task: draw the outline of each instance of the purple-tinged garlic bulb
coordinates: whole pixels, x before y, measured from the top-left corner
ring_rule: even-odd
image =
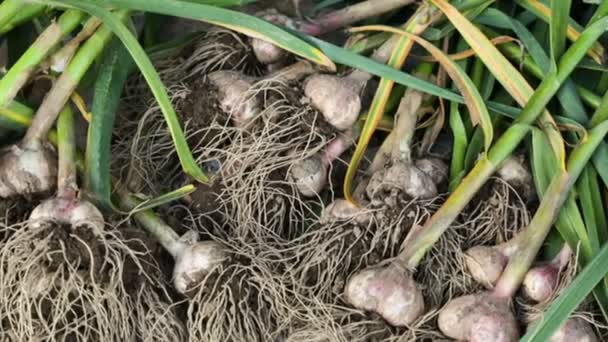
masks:
[[[508,300],[496,297],[489,293],[480,293],[455,298],[446,304],[441,311],[438,318],[438,324],[439,328],[445,335],[458,341],[479,342],[514,342],[518,341],[519,335],[517,322],[509,306]]]
[[[255,56],[260,63],[267,65],[275,65],[281,63],[289,56],[288,52],[272,43],[259,38],[251,38],[250,43]],[[266,11],[257,14],[257,16],[264,20],[281,26],[292,27],[294,24],[294,20],[287,16],[280,13],[274,9]]]
[[[359,309],[376,312],[390,324],[394,326],[405,326],[416,320],[424,311],[424,300],[421,292],[418,288],[409,271],[394,262],[386,266],[379,266],[365,269],[351,276],[348,281],[345,290],[346,299],[350,304]]]
[[[549,299],[553,294],[557,286],[559,269],[550,264],[532,268],[532,269],[527,272],[522,285],[524,294],[529,298],[537,302],[543,302]]]
[[[523,293],[529,298],[537,302],[544,302],[550,299],[558,287],[559,277],[560,272],[565,269],[570,261],[572,254],[570,247],[566,244],[565,244],[555,258],[548,263],[539,265],[532,268],[526,273],[523,282]]]
[[[267,65],[273,65],[281,62],[286,59],[288,55],[287,51],[279,47],[274,44],[258,38],[252,38],[250,42],[251,42],[251,46],[255,56],[260,63]]]
[[[598,342],[599,340],[596,335],[590,323],[582,318],[578,317],[571,317],[559,328],[549,340],[548,342]]]

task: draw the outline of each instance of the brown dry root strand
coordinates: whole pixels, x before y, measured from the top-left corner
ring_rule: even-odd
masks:
[[[203,279],[197,292],[190,297],[187,310],[187,326],[189,338],[196,341],[275,341],[280,333],[279,325],[285,318],[278,314],[275,302],[284,300],[280,284],[275,284],[265,278],[264,271],[260,272],[255,264],[244,265],[241,258],[236,258],[234,263],[218,268]]]
[[[307,321],[299,324],[293,328],[285,339],[286,342],[302,342],[311,341],[315,342],[338,341],[342,342],[357,341],[375,341],[398,342],[421,341],[449,341],[436,327],[436,319],[438,312],[434,310],[429,311],[407,327],[397,328],[392,327],[376,317],[365,317],[358,311],[346,306],[316,307],[309,304],[306,308],[302,307],[302,310],[307,310]]]
[[[259,66],[248,45],[245,37],[229,30],[218,28],[212,28],[181,55],[174,56],[155,62],[155,67],[167,88],[174,89],[171,98],[175,101],[183,98],[183,92],[178,88],[190,90],[192,84],[196,83],[211,72],[219,70],[232,70],[239,71],[247,75],[260,76]],[[126,94],[121,104],[123,120],[130,121],[130,117],[139,118],[141,114],[155,105],[155,100],[149,89],[147,83],[141,75],[130,77],[124,90]],[[157,124],[163,124],[162,117]],[[182,113],[176,105],[178,114]]]
[[[502,243],[507,241],[514,237],[521,227],[525,227],[529,222],[531,218],[531,214],[524,200],[518,193],[514,187],[501,179],[493,178],[491,182],[481,191],[477,200],[472,201],[470,206],[462,213],[460,221],[471,223],[466,227],[467,247],[481,245],[493,245]]]
[[[183,68],[187,71],[186,78],[198,77],[217,70],[233,70],[240,71],[246,74],[254,76],[260,74],[261,66],[256,60],[250,45],[248,43],[248,37],[229,30],[218,28],[211,28],[200,41],[196,43],[191,54],[186,58]]]
[[[115,174],[129,184],[134,191],[140,191],[153,194],[160,194],[174,189],[180,174],[180,169],[174,145],[160,109],[156,103],[151,103],[150,107],[144,110],[133,119],[122,118],[118,125],[117,139],[113,146],[113,154],[116,158],[113,166]],[[201,149],[203,144],[220,145],[227,144],[233,130],[227,123],[226,115],[221,113],[214,98],[206,96],[208,92],[200,90],[209,85],[205,78],[194,84],[192,90],[184,84],[179,84],[168,88],[170,96],[174,105],[177,110],[191,149]]]
[[[252,76],[260,75],[260,66],[253,55],[246,37],[235,32],[220,28],[211,28],[198,40],[191,47],[187,47],[182,54],[155,62],[155,66],[164,84],[170,86],[191,81],[218,70],[236,70]],[[153,98],[143,77],[139,75],[130,79],[125,89],[128,98],[138,102],[142,105],[148,105],[141,102],[142,98],[149,99]]]
[[[123,237],[107,232],[94,243],[76,233],[58,238],[56,232],[49,232],[47,228],[34,229],[30,226],[20,225],[1,228],[13,230],[8,240],[0,244],[0,323],[3,333],[17,340],[77,340],[81,341],[114,340],[134,340],[147,333],[143,329],[155,324],[159,336],[183,336],[179,323],[173,313],[166,294],[162,296],[164,285],[145,273],[151,264],[143,264],[146,254],[133,250],[121,241]],[[137,283],[135,278],[125,279],[127,264],[140,269],[138,275],[146,280]],[[72,243],[80,243],[80,250],[90,256],[75,257]],[[142,325],[139,316],[146,314],[147,325]],[[143,298],[156,301],[151,303],[142,302]]]
[[[433,251],[422,260],[415,277],[417,283],[424,284],[421,288],[428,307],[433,308],[439,308],[452,298],[466,294],[480,288],[467,273],[464,266],[466,260],[462,251],[481,241],[493,241],[508,238],[513,235],[519,226],[514,226],[512,221],[516,220],[515,224],[528,221],[528,213],[522,201],[516,202],[507,201],[508,205],[504,205],[499,201],[495,201],[496,208],[486,207],[469,208],[453,226],[451,230],[433,247]],[[494,196],[498,199],[503,199],[510,193],[505,191],[510,191],[508,187],[496,187],[491,189],[490,196]],[[374,308],[376,312],[381,313],[384,319],[391,319],[382,308]],[[351,300],[351,304],[368,309],[361,303]],[[376,277],[375,282],[379,279],[386,281],[390,280],[390,277]],[[376,216],[377,221],[386,210],[380,210]],[[471,233],[478,230],[478,225],[482,226],[483,231],[478,231],[476,235]],[[361,276],[365,271],[354,274],[351,278]],[[403,325],[408,322],[393,322],[392,324]],[[511,221],[503,220],[503,216],[511,217]],[[372,288],[376,291],[381,287]],[[436,201],[441,203],[441,198]],[[490,227],[486,221],[492,224]],[[402,280],[402,284],[408,283]],[[378,298],[383,296],[378,294]]]
[[[34,200],[17,197],[18,198],[6,199],[0,199],[0,227],[9,227],[17,223],[26,221],[32,210],[38,204],[38,200]],[[2,229],[3,233],[0,233],[0,242],[2,241],[11,234],[12,230],[8,229]]]
[[[200,205],[200,214],[207,215],[214,210],[224,213],[225,219],[235,222],[231,226],[241,230],[241,236],[267,234],[278,236],[295,236],[308,225],[305,221],[306,217],[315,217],[314,208],[316,200],[303,202],[295,184],[287,177],[291,167],[297,162],[314,156],[326,143],[329,132],[316,111],[307,106],[301,106],[290,100],[287,94],[268,103],[260,114],[243,129],[235,128],[224,129],[221,136],[207,145],[196,148],[193,153],[202,164],[214,160],[220,160],[221,167],[211,187],[207,188],[215,198],[214,208],[208,208],[200,199],[210,198],[200,193],[192,196],[194,209]],[[262,86],[257,92],[267,98],[274,94],[283,94],[286,90],[285,85],[275,81],[264,81],[255,85],[252,90],[256,91],[256,86]],[[216,125],[203,130],[219,130]]]
[[[286,263],[293,265],[285,275],[293,290],[294,296],[300,296],[302,304],[298,306],[300,324],[303,326],[294,332],[290,340],[298,341],[314,336],[328,336],[326,340],[346,341],[353,340],[378,340],[403,341],[414,340],[416,336],[427,336],[428,340],[442,336],[435,325],[436,307],[429,310],[429,314],[409,323],[408,328],[400,328],[398,332],[378,316],[366,311],[355,309],[345,303],[344,287],[348,277],[355,272],[376,264],[381,260],[398,254],[401,240],[409,228],[415,224],[421,224],[432,213],[428,212],[441,204],[428,201],[411,202],[403,206],[403,210],[399,215],[393,211],[391,219],[384,210],[368,210],[367,214],[373,218],[368,225],[359,225],[353,217],[344,221],[336,220],[311,228],[310,232],[284,246]],[[435,278],[428,277],[428,281],[435,282]],[[383,224],[391,220],[391,225]]]
[[[220,163],[222,176],[226,173],[222,170],[230,169],[234,179],[245,176],[244,169],[250,165],[256,165],[252,173],[263,172],[260,176],[266,178],[274,171],[286,167],[288,158],[284,155],[298,145],[303,150],[320,145],[325,139],[322,135],[331,134],[331,130],[325,130],[315,111],[309,107],[300,105],[293,91],[280,81],[271,79],[255,83],[248,92],[252,97],[261,98],[264,109],[257,118],[241,129],[227,125],[222,113],[211,114],[207,119],[202,120],[193,113],[188,118],[188,112],[192,112],[191,108],[202,108],[189,98],[199,99],[202,95],[183,88],[176,93],[183,97],[183,112],[185,130],[199,163],[204,167],[208,163]],[[179,186],[180,172],[175,166],[175,156],[169,135],[160,118],[162,114],[157,107],[152,107],[145,115],[143,120],[137,122],[136,134],[120,134],[124,137],[135,137],[121,143],[120,146],[131,144],[130,155],[121,154],[124,160],[131,159],[133,164],[129,174],[136,175],[148,186],[159,184],[166,185],[165,189],[154,189],[153,193],[165,191]],[[283,188],[287,185],[283,177],[276,180]],[[256,189],[261,185],[259,178],[255,179]],[[298,158],[306,157],[308,153],[299,153]],[[234,182],[230,180],[219,180],[223,183]],[[222,188],[214,183],[213,188]],[[241,162],[249,159],[250,163]],[[297,195],[293,200],[298,201]],[[201,116],[210,114],[205,112]],[[257,165],[261,160],[263,164]]]
[[[484,288],[472,276],[467,267],[468,256],[464,253],[473,246],[481,244],[492,244],[504,242],[514,236],[520,227],[526,226],[530,218],[530,214],[521,198],[515,193],[512,187],[503,181],[498,180],[488,187],[483,200],[473,201],[474,205],[467,208],[447,232],[439,240],[425,257],[416,271],[416,282],[423,285],[422,289],[426,304],[430,307],[439,308],[445,304],[453,298],[480,291]]]
[[[289,242],[289,248],[298,267],[292,269],[294,279],[297,279],[304,292],[316,296],[329,303],[334,303],[342,294],[347,278],[354,272],[376,263],[384,258],[396,255],[399,251],[399,244],[412,226],[420,224],[431,215],[432,210],[439,205],[430,201],[410,201],[402,203],[392,211],[375,209],[369,209],[370,221],[365,225],[360,225],[353,219],[342,222],[338,221],[312,226],[309,231],[300,237]]]
[[[172,304],[164,294],[160,294],[152,288],[148,286],[143,288],[135,294],[130,296],[134,301],[131,320],[132,319],[140,341],[181,341],[185,340],[187,335],[185,325],[176,312],[177,304]]]

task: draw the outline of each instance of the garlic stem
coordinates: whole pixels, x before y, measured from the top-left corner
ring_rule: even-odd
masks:
[[[172,255],[174,259],[178,257],[185,246],[179,242],[179,235],[169,226],[164,222],[151,210],[145,210],[143,211],[139,211],[133,214],[134,218],[152,235],[153,235],[160,244]],[[139,205],[139,201],[135,199],[132,195],[124,191],[119,190],[118,195],[121,206],[127,210],[133,210]]]
[[[75,158],[76,153],[74,123],[74,115],[69,105],[68,105],[60,112],[57,124],[58,144],[58,181],[57,185],[58,189],[58,197],[65,198],[75,198],[78,191],[77,178],[77,174]]]

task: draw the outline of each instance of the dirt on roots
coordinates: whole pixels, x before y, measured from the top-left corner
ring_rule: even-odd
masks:
[[[101,237],[84,229],[53,225],[34,231],[25,222],[35,201],[18,202],[0,201],[0,268],[0,341],[38,340],[43,341],[261,341],[291,342],[310,341],[448,341],[437,329],[437,313],[451,298],[481,290],[464,268],[464,251],[475,245],[491,245],[508,240],[529,222],[531,209],[518,195],[516,190],[497,178],[489,182],[424,258],[414,275],[425,297],[427,313],[406,328],[391,327],[376,314],[354,309],[345,300],[343,291],[350,274],[398,256],[405,236],[414,227],[423,225],[446,199],[445,193],[429,200],[413,199],[394,191],[381,201],[367,200],[364,210],[369,220],[324,221],[321,217],[322,210],[341,193],[341,184],[334,184],[331,177],[324,191],[310,199],[302,196],[288,176],[293,164],[318,154],[337,133],[303,97],[301,85],[271,78],[258,80],[244,96],[257,98],[263,110],[245,126],[233,126],[230,115],[220,109],[217,90],[206,77],[212,70],[237,70],[255,78],[265,71],[253,58],[246,38],[230,31],[213,29],[179,55],[156,62],[197,162],[211,178],[208,184],[197,185],[195,192],[155,211],[180,234],[195,230],[203,240],[213,240],[225,247],[231,259],[209,273],[187,297],[179,294],[171,287],[173,260],[132,218],[114,214]],[[113,139],[113,173],[119,184],[136,193],[157,196],[192,182],[183,172],[162,113],[139,75],[129,80]],[[529,320],[540,308],[525,302],[515,303],[519,314]]]

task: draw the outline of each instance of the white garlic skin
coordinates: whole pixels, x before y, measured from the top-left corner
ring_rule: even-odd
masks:
[[[270,65],[278,63],[284,60],[288,55],[287,51],[279,47],[274,44],[258,38],[252,38],[250,41],[251,46],[255,56],[259,62],[266,65]]]
[[[210,73],[208,76],[211,83],[217,87],[219,95],[218,99],[223,112],[231,116],[231,118],[236,126],[242,126],[251,120],[261,112],[261,105],[256,97],[248,97],[247,93],[252,85],[254,80],[236,71],[221,70]]]
[[[482,246],[475,246],[465,252],[466,257],[465,260],[467,268],[469,272],[475,281],[489,289],[493,288],[496,283],[502,274],[504,269],[507,265],[508,259],[500,250],[494,247]]]
[[[97,235],[101,235],[104,229],[105,223],[104,217],[97,207],[89,202],[76,199],[66,198],[53,198],[44,201],[35,208],[30,215],[28,222],[29,226],[34,229],[42,228],[50,223],[58,223],[67,224],[74,228],[81,227],[87,227]]]
[[[346,221],[353,220],[354,222],[364,226],[370,223],[372,214],[350,202],[344,199],[336,199],[322,211],[321,222],[326,223],[337,221]]]
[[[418,169],[430,176],[430,177],[435,184],[438,185],[446,181],[448,177],[449,169],[448,165],[442,160],[438,158],[429,157],[427,158],[423,158],[416,160],[415,165]]]
[[[52,150],[43,143],[39,142],[26,145],[12,145],[1,150],[0,153],[0,198],[8,198],[20,195],[33,195],[51,191],[56,186],[57,176],[57,160]]]
[[[357,120],[362,107],[361,100],[359,93],[360,89],[360,85],[355,81],[345,78],[323,74],[315,74],[306,79],[304,85],[304,93],[310,100],[312,105],[319,110],[327,122],[337,129],[343,131],[352,127]]]
[[[323,189],[327,181],[327,174],[328,172],[327,167],[319,155],[313,155],[313,156],[302,160],[296,161],[290,169],[289,172],[289,178],[294,183],[300,194],[306,197],[312,197],[318,195]]]
[[[187,294],[201,284],[205,277],[216,268],[221,266],[229,257],[224,247],[218,243],[213,241],[202,241],[186,245],[180,250],[176,257],[173,273],[173,280],[176,290],[182,294]]]
[[[497,171],[497,175],[502,179],[512,186],[516,188],[524,200],[527,201],[531,200],[535,193],[535,189],[531,173],[526,166],[522,156],[511,156],[501,164]]]
[[[379,193],[383,191],[390,191],[394,188],[402,191],[410,197],[414,198],[425,199],[434,198],[439,194],[436,185],[430,176],[413,165],[399,161],[393,161],[392,165],[388,168],[375,172],[371,177],[366,189],[369,198],[376,198]]]

